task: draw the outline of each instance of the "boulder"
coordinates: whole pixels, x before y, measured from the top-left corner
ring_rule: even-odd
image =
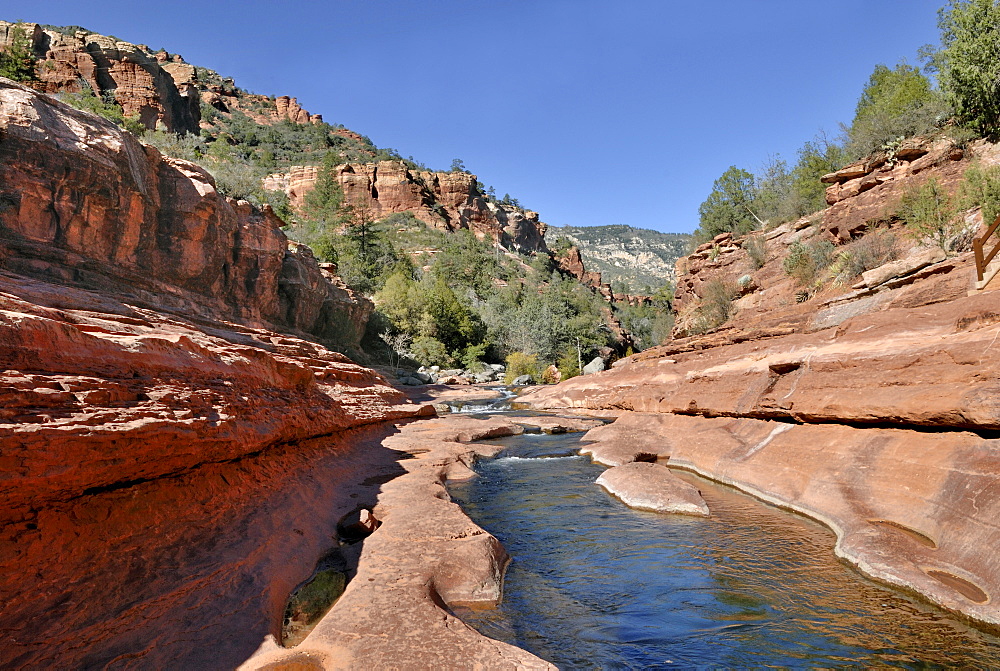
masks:
[[[585,365],[583,369],[583,374],[588,375],[600,372],[605,370],[606,366],[604,359],[598,356]]]
[[[908,275],[929,265],[945,260],[947,257],[944,251],[939,247],[917,250],[906,258],[893,261],[863,273],[861,286],[876,287],[892,279]]]
[[[697,488],[674,475],[667,467],[659,464],[643,462],[633,462],[608,469],[595,482],[600,485],[627,505],[634,508],[666,513],[676,513],[703,516],[709,516],[710,512],[708,507]]]
[[[492,382],[497,380],[497,376],[495,371],[490,370],[474,374],[473,379],[478,383],[483,383]]]
[[[511,383],[516,386],[520,386],[532,384],[533,382],[531,375],[526,374],[516,377]]]

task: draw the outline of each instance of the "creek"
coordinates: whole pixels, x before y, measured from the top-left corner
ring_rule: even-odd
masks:
[[[513,558],[506,575],[503,602],[497,609],[456,609],[456,615],[485,635],[521,647],[563,668],[811,667],[884,666],[907,668],[963,667],[1000,668],[1000,639],[964,624],[938,609],[868,580],[833,555],[834,536],[827,528],[691,474],[680,475],[699,487],[713,514],[707,518],[633,511],[593,483],[604,468],[576,454],[582,434],[526,434],[489,442],[505,446],[497,457],[477,464],[478,478],[448,485],[451,495],[477,523],[498,538]]]

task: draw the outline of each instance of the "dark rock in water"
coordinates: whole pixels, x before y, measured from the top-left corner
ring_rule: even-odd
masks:
[[[338,523],[337,528],[338,534],[343,541],[350,542],[355,542],[363,539],[372,533],[380,526],[381,522],[374,517],[370,510],[362,508],[351,512],[344,516]]]

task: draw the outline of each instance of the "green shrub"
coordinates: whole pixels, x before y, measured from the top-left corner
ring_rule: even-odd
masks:
[[[942,48],[934,57],[934,64],[939,70],[939,83],[960,120],[969,127],[994,140],[1000,132],[1000,100],[997,83],[1000,79],[1000,29],[1000,6],[993,0],[952,0],[939,13],[939,23],[942,39]]]
[[[981,207],[983,222],[989,227],[1000,214],[1000,166],[983,167],[979,165],[973,165],[964,173],[964,179],[959,192],[959,208],[968,209],[976,206]]]
[[[956,201],[936,178],[932,177],[920,186],[912,185],[902,196],[897,206],[897,216],[904,221],[910,234],[917,239],[935,243],[947,254],[955,248],[957,240],[965,227],[965,223],[959,212]]]
[[[36,60],[32,51],[31,41],[25,29],[20,24],[11,29],[11,43],[7,48],[0,52],[0,77],[5,77],[20,82],[32,81],[35,77],[35,68]]]
[[[113,92],[108,92],[99,98],[86,82],[82,82],[83,90],[79,93],[63,93],[56,96],[63,102],[79,110],[100,116],[114,123],[123,129],[137,136],[143,136],[147,129],[137,118],[125,116],[121,108],[117,103]]]
[[[863,273],[898,258],[899,249],[897,236],[890,231],[878,230],[867,234],[848,245],[846,249],[837,256],[830,268],[831,273],[840,284],[849,282]]]
[[[745,238],[743,244],[743,248],[746,252],[753,268],[758,270],[765,265],[767,261],[767,244],[763,235],[751,235]]]
[[[949,108],[942,95],[932,89],[930,80],[917,68],[901,62],[893,70],[882,64],[876,66],[858,102],[853,122],[847,133],[849,138],[847,152],[851,159],[858,159],[885,148],[892,142],[902,138],[928,133],[949,118]]]
[[[788,254],[782,263],[784,272],[796,279],[797,283],[804,287],[814,286],[820,279],[820,273],[832,263],[835,247],[831,242],[823,240],[803,244],[799,242],[792,243]]]
[[[512,384],[513,380],[523,375],[530,375],[533,381],[541,381],[544,367],[540,364],[536,355],[522,352],[513,352],[506,359],[506,363],[505,384]]]
[[[411,348],[411,357],[424,366],[431,366],[436,365],[444,367],[450,366],[453,362],[444,344],[440,341],[433,337],[424,335],[414,339]]]

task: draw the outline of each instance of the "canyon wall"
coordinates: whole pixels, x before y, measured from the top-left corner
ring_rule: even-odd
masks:
[[[375,372],[351,361],[343,352],[355,352],[372,306],[317,264],[308,249],[287,241],[274,214],[219,196],[211,176],[194,164],[163,156],[104,119],[75,110],[29,88],[0,78],[0,594],[6,606],[0,612],[0,666],[78,668],[195,667],[208,661],[230,667],[248,656],[265,635],[279,630],[284,599],[295,584],[307,578],[317,557],[336,542],[336,520],[361,503],[359,483],[395,463],[380,449],[381,438],[358,427],[428,414],[431,408],[412,403]]]
[[[232,81],[185,62],[182,56],[164,51],[154,51],[145,45],[135,45],[112,36],[101,35],[74,26],[60,29],[46,28],[34,23],[19,24],[0,21],[0,49],[11,45],[17,27],[26,34],[36,61],[36,80],[28,83],[43,93],[79,93],[87,87],[98,96],[113,98],[127,117],[135,118],[147,128],[161,128],[172,132],[199,134],[202,102],[226,114],[239,110],[261,124],[272,124],[287,120],[293,123],[322,123],[322,116],[304,110],[293,96],[268,97],[239,90]]]
[[[335,166],[334,175],[343,190],[346,203],[367,212],[375,220],[393,213],[410,211],[418,219],[431,227],[451,231],[466,229],[472,231],[478,238],[498,241],[505,247],[522,253],[547,252],[544,236],[548,225],[539,221],[539,213],[491,201],[478,192],[476,176],[465,172],[436,172],[411,170],[403,161],[380,161],[375,163],[351,163]],[[264,185],[265,189],[285,191],[294,207],[302,208],[306,194],[315,187],[319,168],[315,166],[294,166],[286,173],[279,173],[266,177]]]
[[[916,592],[942,606],[985,624],[999,625],[1000,564],[991,550],[1000,539],[995,520],[1000,511],[996,490],[1000,468],[1000,349],[1000,320],[994,291],[973,292],[974,265],[971,252],[948,256],[941,249],[923,246],[897,225],[879,225],[907,187],[934,176],[953,189],[973,156],[985,164],[995,163],[996,147],[982,144],[961,151],[946,143],[931,144],[911,161],[903,159],[880,173],[876,184],[845,197],[821,213],[737,240],[725,234],[678,263],[678,337],[666,344],[617,362],[611,370],[539,389],[521,399],[539,408],[576,408],[619,416],[613,424],[587,435],[599,460],[609,464],[660,458],[670,465],[693,470],[825,522],[838,534],[836,552],[873,577]],[[801,285],[782,268],[794,243],[837,242],[836,250],[864,251],[859,247],[888,234],[894,235],[898,256],[853,278],[829,277],[824,284]],[[731,317],[720,327],[697,335],[695,316],[711,298],[707,288],[716,280],[735,291]],[[979,224],[977,212],[969,212],[970,225]]]

